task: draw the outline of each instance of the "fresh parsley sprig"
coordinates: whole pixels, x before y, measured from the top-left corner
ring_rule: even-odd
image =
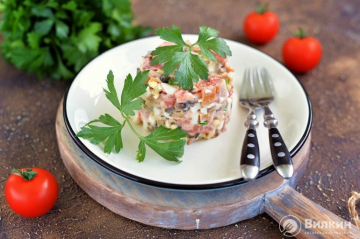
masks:
[[[151,34],[151,29],[133,25],[134,16],[130,0],[79,1],[75,0],[28,0],[24,1],[2,0],[0,4],[1,19],[0,30],[2,34],[1,47],[1,53],[4,59],[19,68],[31,73],[35,73],[40,79],[48,75],[54,80],[67,79],[73,80],[75,74],[81,70],[88,62],[101,53],[120,44]]]
[[[120,112],[125,121],[121,123],[117,120],[108,114],[101,115],[98,119],[93,120],[89,122],[77,133],[77,137],[79,137],[90,140],[94,144],[104,143],[104,153],[111,153],[114,149],[117,154],[124,147],[122,139],[121,132],[125,125],[128,124],[134,134],[138,137],[140,141],[137,152],[136,159],[140,162],[144,161],[146,153],[146,145],[152,149],[162,157],[167,160],[172,161],[179,162],[179,158],[183,156],[187,133],[179,128],[172,130],[161,126],[157,128],[150,134],[146,136],[140,135],[134,128],[130,121],[130,117],[135,115],[135,110],[140,110],[144,99],[139,98],[146,90],[147,85],[145,83],[148,76],[148,71],[139,72],[136,76],[134,80],[130,74],[126,77],[120,100],[119,100],[114,83],[114,76],[111,70],[107,76],[107,85],[108,89],[103,89],[107,98]],[[104,126],[99,126],[98,124],[106,125]]]
[[[206,26],[201,26],[198,41],[190,45],[183,40],[180,29],[173,25],[172,28],[161,28],[156,30],[156,34],[160,36],[160,38],[166,41],[172,42],[176,45],[165,46],[159,47],[152,51],[150,55],[156,56],[151,60],[151,65],[165,63],[163,69],[165,76],[168,76],[178,68],[175,74],[175,81],[178,82],[180,87],[186,90],[193,88],[193,82],[198,82],[199,78],[206,80],[208,79],[208,70],[207,65],[203,59],[203,58],[196,54],[192,53],[191,49],[195,46],[199,46],[201,50],[201,54],[211,61],[216,62],[216,58],[213,53],[214,52],[223,57],[230,56],[232,55],[231,50],[223,39],[216,38],[219,32],[216,30]]]

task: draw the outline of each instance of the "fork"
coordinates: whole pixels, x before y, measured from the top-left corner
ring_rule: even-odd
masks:
[[[240,168],[243,178],[247,181],[254,180],[257,176],[259,171],[260,161],[260,156],[256,130],[259,124],[257,120],[256,111],[255,113],[256,107],[251,104],[248,99],[248,93],[250,89],[250,70],[245,68],[245,71],[241,88],[239,100],[240,105],[248,109],[249,113],[246,120],[244,124],[247,129],[243,143],[240,164]]]
[[[250,81],[251,82],[250,86],[251,90],[248,91],[248,97],[250,104],[256,107],[260,107],[264,109],[264,126],[268,128],[269,134],[269,140],[271,152],[273,163],[276,169],[280,176],[284,178],[291,178],[293,174],[293,165],[292,160],[290,154],[280,133],[277,128],[278,122],[271,110],[270,111],[269,105],[274,99],[274,90],[273,86],[272,81],[268,72],[265,68],[259,69],[254,67],[252,77]]]

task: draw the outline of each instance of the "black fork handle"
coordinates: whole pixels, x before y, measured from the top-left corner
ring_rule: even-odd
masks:
[[[246,132],[243,143],[241,157],[241,165],[246,165],[259,167],[260,165],[260,157],[259,148],[256,130],[254,129],[248,129]]]
[[[272,158],[273,158],[273,162],[275,167],[282,165],[293,165],[292,160],[290,154],[286,145],[278,129],[276,128],[270,128],[269,131],[269,140]]]
[[[278,122],[268,106],[264,106],[264,126],[269,129],[269,141],[271,152],[273,163],[277,171],[283,178],[288,178],[292,177],[293,173],[293,163],[288,149],[277,127]]]
[[[252,180],[256,178],[258,174],[260,165],[260,157],[258,141],[257,137],[256,128],[258,124],[256,113],[254,109],[250,108],[250,111],[245,122],[245,126],[249,129],[246,132],[245,137],[243,143],[241,156],[240,161],[241,172],[244,179],[248,181]]]

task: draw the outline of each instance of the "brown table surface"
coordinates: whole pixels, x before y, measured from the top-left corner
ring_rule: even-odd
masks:
[[[198,33],[198,26],[207,25],[219,30],[222,37],[245,43],[262,51],[281,61],[281,47],[285,40],[300,26],[305,26],[323,45],[323,55],[321,63],[315,70],[303,75],[296,75],[306,89],[312,101],[314,114],[312,148],[308,169],[296,189],[310,199],[343,218],[349,220],[346,202],[352,190],[360,192],[360,129],[358,121],[360,117],[360,2],[355,0],[337,1],[332,0],[308,1],[273,1],[270,5],[271,10],[277,13],[281,23],[280,32],[272,42],[263,46],[254,45],[244,38],[242,23],[244,16],[254,8],[253,1],[159,0],[133,0],[133,6],[138,22],[156,28],[175,24],[181,28],[183,33]],[[211,230],[191,231],[169,230],[147,226],[127,219],[117,215],[97,203],[83,192],[70,177],[60,158],[56,140],[54,123],[58,103],[71,82],[52,82],[48,80],[39,81],[36,77],[19,70],[0,59],[0,216],[0,238],[123,238],[195,238],[281,238],[277,223],[265,214],[230,226]],[[24,218],[14,213],[8,206],[4,197],[4,185],[11,169],[26,166],[44,168],[50,170],[58,180],[60,191],[57,203],[49,213],[39,218],[32,219]]]

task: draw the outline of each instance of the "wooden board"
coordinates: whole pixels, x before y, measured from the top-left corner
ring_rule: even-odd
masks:
[[[309,156],[311,135],[302,148],[293,159],[295,174],[290,180],[284,180],[275,171],[261,178],[251,182],[223,189],[196,191],[174,190],[149,186],[132,181],[113,173],[99,165],[81,151],[71,138],[64,124],[61,100],[57,115],[56,129],[59,148],[64,163],[69,173],[79,186],[91,197],[99,203],[114,212],[125,217],[145,224],[165,228],[188,229],[203,229],[214,228],[229,225],[253,217],[266,211],[276,219],[284,213],[277,214],[271,210],[273,201],[267,204],[269,198],[275,199],[278,192],[283,192],[291,186],[295,186],[305,170]]]
[[[201,191],[186,191],[172,190],[148,186],[131,181],[111,172],[99,165],[82,152],[69,135],[64,123],[62,111],[62,103],[60,103],[56,124],[56,129],[60,152],[64,163],[69,173],[79,186],[91,197],[102,205],[118,214],[136,221],[155,226],[168,228],[189,229],[201,229],[225,226],[243,220],[253,217],[264,211],[263,204],[264,194],[277,189],[285,184],[295,185],[303,173],[309,156],[310,136],[302,149],[297,153],[294,159],[295,176],[289,180],[284,180],[275,172],[252,182],[224,189]]]
[[[252,182],[237,186],[218,190],[198,191],[179,191],[153,187],[131,181],[111,172],[99,165],[82,152],[71,138],[64,124],[62,112],[62,103],[60,103],[56,124],[56,128],[60,152],[64,163],[70,174],[80,187],[95,200],[116,213],[128,218],[150,225],[169,228],[191,229],[220,227],[253,217],[264,211],[262,206],[264,194],[280,187],[284,184],[290,184],[294,186],[303,173],[309,155],[310,137],[302,149],[294,158],[295,176],[289,180],[284,180],[275,172]]]

